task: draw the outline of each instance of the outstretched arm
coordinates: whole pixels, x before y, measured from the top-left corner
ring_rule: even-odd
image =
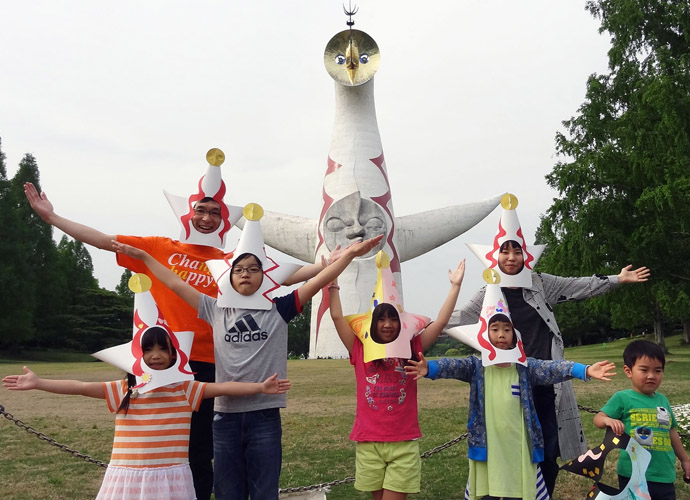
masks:
[[[326,260],[322,257],[321,262],[303,266],[290,276],[283,283],[284,286],[290,286],[313,278],[329,264],[334,262],[343,254],[340,245],[337,245]]]
[[[337,278],[352,261],[356,257],[363,256],[373,249],[380,242],[384,235],[380,235],[368,240],[359,242],[349,246],[344,250],[342,256],[337,260],[329,265],[320,272],[311,280],[307,282],[298,289],[298,294],[301,306],[303,306],[322,288]]]
[[[618,436],[622,435],[625,431],[625,427],[622,421],[610,417],[605,413],[600,411],[594,418],[593,422],[596,427],[600,429],[604,429],[609,426],[614,432]]]
[[[448,270],[448,274],[451,285],[449,292],[440,310],[436,320],[426,327],[420,336],[421,345],[424,351],[435,341],[446,326],[455,307],[464,276],[465,268],[465,258],[459,264],[454,271]]]
[[[47,392],[58,394],[73,395],[78,395],[101,399],[105,399],[105,394],[103,386],[101,382],[85,382],[74,380],[58,380],[44,379],[37,376],[27,366],[23,366],[24,375],[10,375],[3,378],[3,385],[9,390],[23,391],[28,390],[41,390]]]
[[[25,195],[31,206],[38,215],[46,222],[56,227],[73,238],[82,242],[104,250],[114,251],[110,242],[115,239],[115,235],[107,235],[95,229],[70,220],[60,216],[55,213],[52,203],[48,200],[47,195],[43,192],[39,194],[34,185],[27,182],[24,186]]]
[[[291,383],[286,379],[278,379],[277,373],[260,383],[237,382],[208,383],[204,392],[204,398],[212,398],[220,396],[242,396],[262,393],[267,394],[281,394],[286,392],[291,388]]]
[[[344,317],[339,292],[339,287],[336,280],[329,285],[329,310],[337,332],[339,337],[350,354],[351,354],[355,339],[355,334],[350,325]]]
[[[650,270],[645,267],[641,267],[632,271],[632,264],[622,268],[618,276],[619,282],[622,283],[629,283],[646,282],[650,275]]]
[[[424,377],[428,374],[428,363],[421,352],[418,354],[420,361],[408,360],[408,364],[405,366],[405,370],[408,375],[414,375],[414,381]]]
[[[143,261],[144,263],[154,275],[160,281],[196,310],[198,310],[199,302],[201,293],[184,281],[172,271],[164,266],[145,251],[117,241],[112,239],[111,246],[115,251]]]

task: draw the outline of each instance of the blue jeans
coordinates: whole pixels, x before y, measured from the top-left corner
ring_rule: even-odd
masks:
[[[282,430],[280,412],[278,408],[267,409],[240,413],[216,413],[213,422],[214,450],[214,492],[216,500],[278,500],[280,474],[282,459]]]

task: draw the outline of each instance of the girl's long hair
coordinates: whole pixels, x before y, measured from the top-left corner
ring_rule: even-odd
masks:
[[[155,326],[147,330],[141,337],[141,342],[142,352],[146,352],[146,350],[151,348],[156,345],[165,347],[170,354],[171,358],[171,367],[175,364],[177,356],[176,350],[173,347],[169,336],[165,329],[159,326]],[[128,387],[127,392],[118,408],[117,412],[124,411],[125,416],[127,414],[131,398],[133,388],[136,384],[136,377],[128,373],[126,377]]]

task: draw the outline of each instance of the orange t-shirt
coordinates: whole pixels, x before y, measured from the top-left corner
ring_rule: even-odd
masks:
[[[158,388],[144,394],[132,395],[127,413],[117,411],[127,391],[127,380],[121,380],[103,383],[105,397],[110,411],[116,414],[115,431],[110,466],[141,468],[166,467],[188,463],[189,437],[192,411],[198,411],[207,384],[193,380],[175,383]]]
[[[222,259],[225,254],[222,250],[213,247],[183,243],[163,237],[142,237],[117,235],[118,241],[146,251],[156,260],[174,272],[201,293],[214,297],[217,296],[218,288],[205,263],[206,260]],[[157,279],[144,263],[140,260],[118,253],[117,258],[118,264],[134,272],[147,274],[152,280],[151,293],[172,331],[191,331],[195,333],[190,360],[214,363],[213,333],[210,325],[198,317],[198,312]]]

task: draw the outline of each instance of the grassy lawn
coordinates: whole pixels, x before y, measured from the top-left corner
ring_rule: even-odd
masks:
[[[288,396],[288,408],[283,411],[283,469],[281,487],[304,486],[354,476],[354,445],[348,439],[355,411],[354,376],[351,366],[344,360],[289,360],[288,374],[294,385]],[[90,499],[96,496],[103,473],[103,468],[72,457],[0,417],[0,494],[6,500],[55,499]],[[36,391],[14,393],[0,388],[0,403],[7,412],[61,443],[104,462],[109,461],[114,420],[103,401],[81,397],[53,395]],[[422,453],[463,434],[466,425],[468,393],[466,384],[450,380],[421,380],[419,386],[420,424],[424,435],[420,442]],[[464,441],[423,460],[421,493],[410,498],[429,500],[461,499],[467,475],[467,447]],[[31,359],[13,360],[0,353],[0,377],[21,372],[21,367],[27,363],[39,376],[97,381],[113,380],[122,377],[122,372],[104,363],[81,361],[89,359],[79,355],[66,361],[52,361],[48,354],[33,355]],[[622,369],[622,352],[628,340],[620,340],[609,343],[568,349],[566,355],[570,359],[587,364],[604,359],[616,361],[618,374],[612,383],[574,381],[579,404],[596,409],[602,406],[614,391],[630,387]],[[661,389],[673,405],[690,403],[690,346],[680,346],[680,336],[666,338],[670,352]],[[589,481],[569,473],[560,473],[555,497],[559,500],[583,500],[591,485]],[[350,484],[333,486],[329,499],[368,499],[370,495],[357,492]],[[593,446],[601,440],[604,433],[592,426],[592,414],[581,412],[588,442]],[[678,500],[690,500],[690,487],[679,480],[676,484]],[[609,458],[604,482],[615,485],[615,461]]]

